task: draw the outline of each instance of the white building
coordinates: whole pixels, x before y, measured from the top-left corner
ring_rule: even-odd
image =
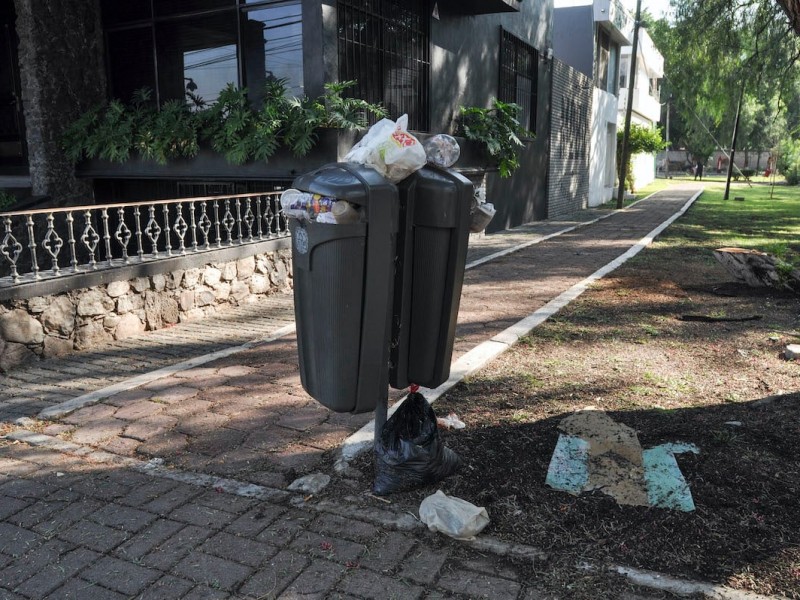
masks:
[[[653,43],[646,30],[640,28],[639,35],[631,117],[631,122],[647,127],[654,127],[660,122],[661,106],[659,100],[659,86],[664,74],[664,59]],[[621,131],[624,127],[629,89],[631,46],[621,48],[622,54],[619,77],[618,126]],[[631,158],[635,187],[640,188],[652,182],[656,175],[656,154],[637,154]]]
[[[591,128],[589,171],[590,177],[588,206],[597,206],[612,199],[616,192],[616,147],[619,73],[622,48],[631,45],[633,33],[634,20],[619,0],[554,0],[553,48],[555,57],[583,73],[593,81],[592,99],[590,120]]]

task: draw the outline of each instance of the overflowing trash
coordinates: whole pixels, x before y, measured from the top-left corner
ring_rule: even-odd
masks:
[[[304,220],[310,220],[322,223],[343,224],[360,222],[361,216],[361,211],[349,202],[331,197],[302,191],[294,188],[290,188],[281,193],[280,201],[283,211],[288,217]]]
[[[635,430],[614,421],[602,411],[586,409],[562,420],[558,427],[561,432],[548,469],[546,484],[550,487],[577,495],[585,491],[598,490],[612,497],[621,505],[651,506],[689,512],[695,509],[691,493],[675,459],[676,454],[688,452],[699,453],[697,447],[692,444],[678,443],[663,444],[647,450],[642,449]]]
[[[441,440],[434,411],[423,395],[417,392],[412,392],[392,416],[385,423],[375,447],[375,477],[373,491],[380,496],[394,492],[408,490],[443,479],[453,474],[458,469],[460,462],[458,455],[444,445]]]
[[[475,191],[470,208],[470,233],[480,233],[488,226],[495,214],[496,210],[493,204],[486,202],[486,188],[482,186],[475,189]]]
[[[425,151],[418,139],[407,131],[408,115],[402,115],[396,122],[389,119],[383,119],[371,127],[367,133],[345,156],[344,161],[369,166],[393,183],[399,182],[426,165],[427,159]]]
[[[419,510],[420,519],[432,531],[438,531],[453,538],[461,540],[471,540],[487,526],[490,521],[488,513],[484,507],[478,507],[462,499],[446,495],[439,489],[435,494],[427,497],[422,501]]]

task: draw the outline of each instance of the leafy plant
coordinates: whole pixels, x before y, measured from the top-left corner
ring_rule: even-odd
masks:
[[[367,127],[369,117],[382,118],[387,117],[387,112],[382,106],[373,104],[360,99],[343,96],[347,89],[356,85],[356,80],[341,82],[331,82],[324,85],[324,94],[318,101],[320,110],[323,117],[321,127],[352,129]]]
[[[187,101],[171,100],[158,107],[153,102],[151,90],[144,88],[135,92],[131,102],[127,106],[116,100],[88,111],[67,128],[62,140],[67,156],[74,161],[97,157],[116,162],[124,162],[134,153],[162,164],[173,158],[197,156],[200,140],[205,140],[232,164],[241,164],[253,160],[267,161],[283,144],[299,157],[308,154],[317,139],[316,130],[323,128],[351,128],[366,127],[369,117],[385,117],[387,112],[380,106],[355,98],[343,97],[346,90],[355,85],[354,81],[326,84],[324,94],[316,99],[286,97],[286,79],[279,79],[267,83],[262,107],[254,108],[249,101],[246,89],[239,89],[230,83],[221,91],[216,102],[208,105],[200,96],[187,92]]]
[[[777,165],[779,172],[783,174],[786,179],[788,185],[798,185],[800,182],[800,140],[786,140],[781,143],[778,156]]]
[[[17,198],[11,193],[4,190],[0,189],[0,211],[3,211],[7,209],[12,207],[17,202]]]
[[[372,104],[360,99],[343,96],[347,89],[355,85],[356,81],[325,83],[323,95],[315,100],[305,97],[292,99],[284,132],[284,144],[291,149],[296,156],[305,156],[316,141],[315,131],[322,128],[331,128],[354,129],[366,127],[370,118],[383,118],[387,116],[386,110],[380,105]]]
[[[499,169],[501,177],[509,177],[519,166],[519,151],[524,145],[522,138],[535,138],[534,134],[523,127],[519,121],[520,106],[512,103],[505,103],[496,99],[492,99],[493,108],[467,107],[461,107],[458,122],[460,132],[468,139],[482,142],[491,158],[495,161]]]
[[[618,129],[617,136],[617,148],[616,153],[618,176],[621,176],[622,165],[626,164],[626,188],[632,193],[634,193],[634,179],[631,159],[633,155],[641,153],[653,153],[658,152],[666,148],[666,142],[663,141],[660,128],[648,127],[634,123],[633,122],[630,126],[628,141],[627,154],[623,162],[622,151],[624,131]]]

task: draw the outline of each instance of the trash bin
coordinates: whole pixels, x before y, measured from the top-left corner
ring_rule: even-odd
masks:
[[[334,411],[359,413],[373,410],[378,402],[385,401],[388,387],[388,362],[396,236],[398,227],[399,197],[397,188],[369,167],[335,162],[294,179],[293,186],[300,190],[348,201],[362,210],[361,222],[349,224],[329,224],[291,218],[295,313],[301,381],[304,389],[319,402]]]
[[[400,228],[398,234],[398,259],[396,264],[389,373],[391,387],[403,388],[413,383],[430,388],[436,387],[448,379],[466,260],[470,221],[469,207],[474,193],[473,183],[455,171],[428,166],[418,171],[398,185],[400,192]]]

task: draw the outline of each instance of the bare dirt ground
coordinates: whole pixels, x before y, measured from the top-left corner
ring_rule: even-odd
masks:
[[[575,564],[626,565],[761,593],[800,599],[800,363],[783,359],[785,345],[800,342],[800,300],[787,292],[752,289],[736,284],[703,244],[693,242],[691,227],[679,227],[602,281],[499,358],[434,404],[437,415],[455,412],[466,424],[466,429],[441,432],[444,442],[464,460],[459,472],[436,485],[389,496],[394,506],[415,514],[422,499],[438,489],[488,509],[491,520],[485,534],[538,547],[550,555],[546,590],[559,597],[598,598],[598,575],[575,576]],[[574,496],[544,485],[562,419],[587,405],[599,408],[617,421],[635,429],[643,448],[677,441],[695,444],[701,452],[677,455],[678,464],[691,490],[697,510],[690,512],[622,505],[599,491]],[[367,492],[374,475],[369,453],[353,464],[363,475],[349,486]],[[622,597],[621,587],[609,597]]]

